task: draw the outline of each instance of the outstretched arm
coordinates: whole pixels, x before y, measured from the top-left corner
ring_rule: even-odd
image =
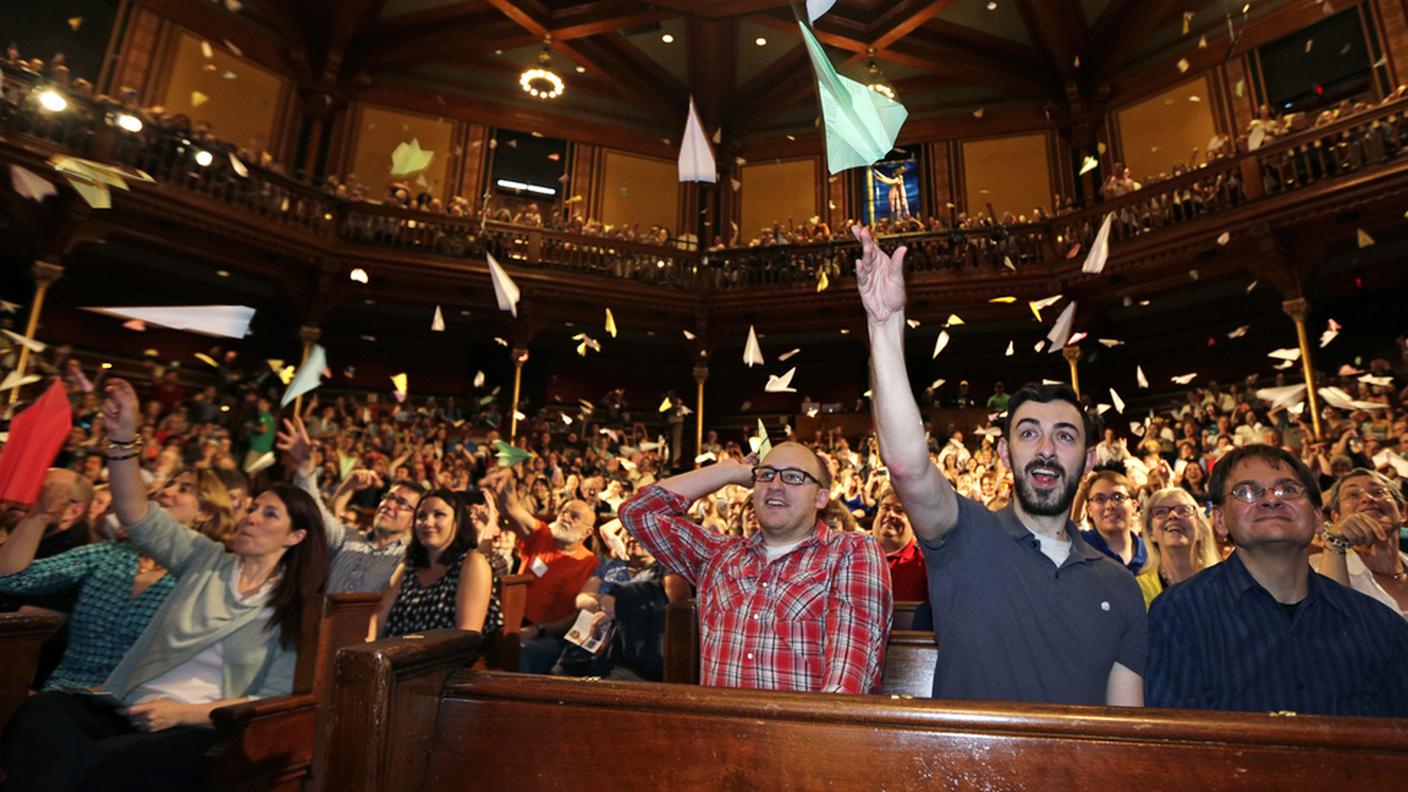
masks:
[[[857,226],[852,229],[862,245],[862,258],[857,261],[857,282],[867,315],[871,354],[872,384],[872,410],[883,461],[889,470],[891,481],[904,506],[916,534],[929,543],[940,541],[956,524],[958,512],[956,493],[948,482],[930,462],[921,413],[911,391],[903,354],[904,311],[905,299],[902,265],[906,248],[900,247],[892,257],[883,254],[868,229]]]

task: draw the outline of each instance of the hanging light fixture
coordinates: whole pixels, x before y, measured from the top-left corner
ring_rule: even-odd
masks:
[[[551,70],[550,35],[547,35],[538,57],[538,67],[526,70],[520,75],[520,87],[527,93],[536,98],[543,99],[555,99],[563,93],[565,85],[561,77]]]
[[[867,70],[869,77],[869,89],[894,101],[896,95],[894,89],[885,79],[875,59],[875,49],[871,46],[867,49],[868,63]]]

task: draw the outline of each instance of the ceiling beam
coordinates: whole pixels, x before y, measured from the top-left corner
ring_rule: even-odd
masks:
[[[907,0],[897,4],[877,21],[876,30],[884,30],[877,36],[872,35],[872,46],[878,51],[889,47],[907,36],[916,29],[953,4],[956,0]]]
[[[1142,0],[1129,11],[1122,24],[1112,28],[1105,41],[1096,41],[1090,57],[1095,60],[1091,65],[1102,81],[1113,82],[1114,75],[1133,58],[1149,37],[1164,23],[1176,15],[1180,15],[1187,6],[1187,0]]]
[[[732,93],[734,99],[725,109],[723,124],[736,132],[746,129],[755,111],[770,98],[770,93],[780,89],[782,83],[788,83],[793,89],[812,93],[806,84],[797,85],[803,77],[808,85],[813,77],[805,44],[799,43],[776,60],[760,71]]]
[[[654,24],[678,16],[673,11],[650,8],[636,0],[598,0],[572,6],[553,12],[549,25],[554,38],[568,40]]]
[[[1067,85],[1074,85],[1081,70],[1075,62],[1086,50],[1088,42],[1082,10],[1075,4],[1075,0],[1017,0],[1018,9],[1030,37],[1045,52],[1051,66],[1059,72]]]
[[[737,20],[706,20],[690,18],[686,20],[686,38],[689,84],[703,123],[710,128],[722,124],[727,101],[736,81],[738,29]]]
[[[711,0],[649,0],[649,4],[661,8],[670,10],[682,15],[704,19],[722,19],[743,16],[790,6],[792,0]]]

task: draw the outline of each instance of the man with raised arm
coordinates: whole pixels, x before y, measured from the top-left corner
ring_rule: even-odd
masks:
[[[875,541],[862,533],[839,533],[817,518],[829,499],[830,475],[815,453],[801,444],[790,442],[776,445],[759,466],[756,456],[722,462],[675,476],[648,487],[620,509],[621,524],[661,563],[696,586],[701,638],[701,682],[705,685],[794,691],[868,693],[879,690],[893,602],[888,569]],[[690,504],[730,484],[753,487],[752,500],[761,530],[750,538],[716,534],[685,517]]]
[[[1085,542],[1068,516],[1093,437],[1093,424],[1068,386],[1026,386],[1011,396],[999,453],[1014,475],[1016,500],[1000,512],[989,512],[982,504],[960,496],[929,459],[922,418],[913,396],[903,354],[905,292],[902,267],[905,248],[884,255],[867,229],[852,229],[862,244],[862,258],[857,261],[858,286],[867,315],[872,359],[873,411],[883,459],[924,554],[939,651],[933,691],[934,698],[1007,700],[1075,704],[1141,706],[1147,631],[1142,597],[1134,579],[1124,568]]]

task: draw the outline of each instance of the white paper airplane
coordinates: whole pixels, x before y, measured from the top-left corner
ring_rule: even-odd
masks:
[[[1179,375],[1171,377],[1171,381],[1180,385],[1185,385],[1191,382],[1195,378],[1197,377],[1197,373],[1191,373],[1187,374]]]
[[[1082,267],[1082,272],[1089,274],[1098,274],[1102,272],[1107,262],[1109,250],[1109,239],[1113,217],[1113,213],[1108,213],[1104,220]]]
[[[19,165],[11,164],[10,169],[10,177],[12,188],[21,196],[36,202],[42,202],[47,198],[57,194],[57,189],[52,182]]]
[[[1301,352],[1299,348],[1281,348],[1268,353],[1268,357],[1288,361],[1294,361],[1299,360],[1301,356]]]
[[[4,335],[11,339],[15,343],[25,347],[36,354],[44,352],[47,347],[45,343],[27,337],[9,330],[3,330]]]
[[[1073,300],[1062,311],[1046,338],[1050,342],[1047,350],[1054,352],[1064,347],[1070,337],[1077,303]]]
[[[1386,409],[1388,405],[1380,403],[1353,399],[1348,393],[1338,387],[1323,387],[1318,389],[1319,394],[1329,405],[1340,409],[1351,410],[1373,410]]]
[[[1136,365],[1136,376],[1138,387],[1142,389],[1146,389],[1149,388],[1149,383],[1142,369],[1142,366]]]
[[[83,309],[128,320],[136,320],[169,328],[211,336],[237,338],[245,338],[255,312],[253,307],[234,305],[195,305],[190,306],[130,307],[87,307]]]
[[[33,374],[21,375],[20,369],[15,369],[10,372],[0,384],[0,392],[6,391],[32,383],[40,381],[42,379],[41,375]]]
[[[1125,408],[1125,403],[1113,387],[1110,388],[1110,393],[1115,410],[1122,414]]]
[[[322,373],[327,366],[325,349],[320,345],[314,344],[310,347],[307,359],[294,374],[281,399],[281,407],[286,407],[298,397],[317,388],[320,384]]]
[[[809,23],[814,24],[816,20],[829,11],[837,0],[806,0],[806,6]]]
[[[445,324],[441,308],[438,304],[434,312],[431,328],[432,332],[445,332]]]
[[[791,393],[796,392],[795,388],[791,387],[791,383],[796,371],[796,367],[793,367],[780,377],[776,376],[770,375],[765,387],[765,392],[782,392]]]
[[[520,297],[520,290],[499,263],[494,257],[492,253],[486,253],[488,266],[499,310],[509,310],[513,316],[517,316],[516,307]]]
[[[1300,384],[1258,389],[1255,393],[1256,397],[1270,404],[1271,409],[1287,408],[1304,398],[1305,384]]]
[[[747,366],[762,365],[765,363],[758,341],[754,327],[750,325],[748,336],[743,354],[743,361]]]
[[[700,182],[715,183],[717,179],[717,170],[711,146],[700,121],[692,96],[689,105],[687,121],[678,158],[678,182]]]
[[[946,330],[941,330],[940,334],[938,335],[931,359],[937,357],[949,343],[950,337]]]
[[[777,357],[779,362],[785,362],[800,352],[800,348],[795,348]]]

